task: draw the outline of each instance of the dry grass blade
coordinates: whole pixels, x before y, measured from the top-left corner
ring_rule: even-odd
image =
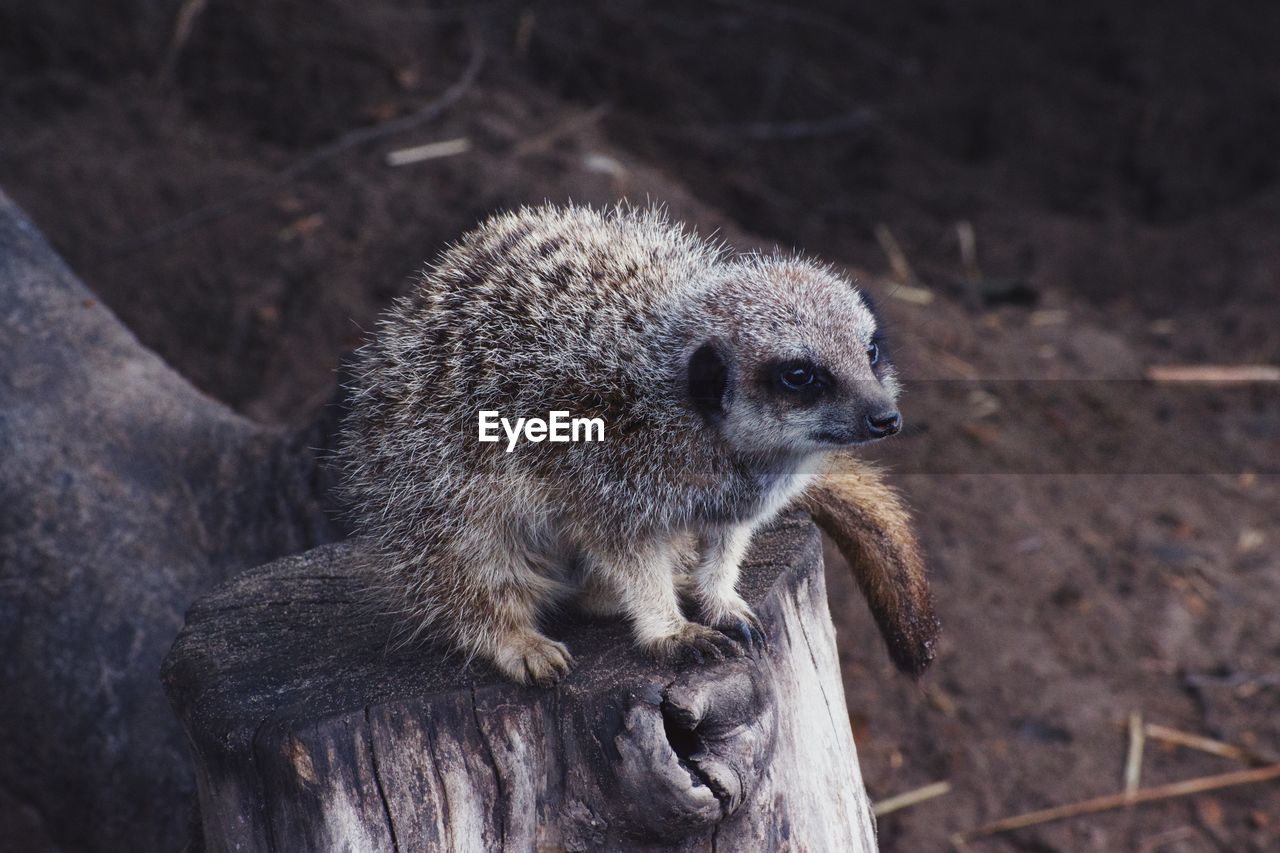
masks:
[[[1124,793],[1131,795],[1139,789],[1142,766],[1143,751],[1145,740],[1145,731],[1143,727],[1141,714],[1133,711],[1129,716],[1129,742],[1124,775]]]
[[[982,273],[977,261],[976,236],[975,230],[971,222],[966,220],[957,223],[956,230],[965,278],[971,284],[978,282],[983,278]]]
[[[162,80],[171,77],[176,67],[178,58],[186,44],[194,27],[195,21],[207,6],[207,0],[184,0],[177,14],[169,43],[156,76]]]
[[[1126,806],[1168,799],[1248,784],[1255,784],[1280,779],[1280,762],[1263,767],[1192,779],[1140,790],[1130,793],[1118,793],[1004,818],[952,836],[952,842],[958,849],[968,842],[983,837],[1069,818],[1111,810]]]
[[[1263,763],[1259,756],[1235,745],[1156,724],[1147,724],[1144,728],[1146,737],[1166,743],[1194,749],[1249,764],[1258,764]]]
[[[1269,365],[1159,365],[1149,367],[1146,371],[1146,379],[1159,383],[1193,383],[1216,384],[1259,383],[1280,382],[1280,367]]]
[[[887,295],[898,300],[918,305],[928,305],[934,301],[934,295],[932,291],[922,287],[914,287],[897,283]]]
[[[396,167],[453,156],[470,151],[471,145],[468,137],[460,138],[435,142],[389,152],[386,157],[387,166]]]
[[[874,233],[879,244],[886,256],[895,279],[901,284],[914,288],[920,288],[920,281],[900,245],[887,225],[880,223],[875,226]]]
[[[872,808],[872,812],[877,818],[891,813],[946,794],[951,791],[951,784],[946,781],[940,781],[909,791],[905,792],[875,803]]]
[[[527,56],[536,25],[536,14],[532,8],[524,8],[518,18],[513,43],[514,54],[517,59],[524,60]]]

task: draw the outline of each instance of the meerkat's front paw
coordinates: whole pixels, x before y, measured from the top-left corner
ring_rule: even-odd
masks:
[[[504,644],[493,658],[494,663],[509,678],[521,684],[536,684],[542,687],[552,687],[568,673],[573,665],[573,659],[565,645],[537,633],[533,633]]]
[[[695,663],[700,664],[708,660],[719,661],[741,654],[741,648],[722,632],[695,622],[686,622],[676,633],[644,643],[642,647],[649,655],[661,661],[678,665]]]
[[[758,618],[750,606],[740,597],[736,595],[731,598],[714,601],[699,602],[698,615],[700,621],[725,633],[739,641],[750,651],[764,650],[767,646],[766,636]]]

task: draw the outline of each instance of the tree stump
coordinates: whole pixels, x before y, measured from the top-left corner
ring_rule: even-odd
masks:
[[[151,352],[75,277],[11,200],[0,190],[0,650],[0,850],[171,851],[187,830],[192,784],[182,733],[167,706],[155,674],[190,602],[240,570],[338,537],[325,511],[324,480],[310,447],[320,443],[314,433],[295,434],[256,425],[202,394]]]
[[[576,654],[576,669],[555,689],[524,688],[506,682],[488,668],[429,648],[388,652],[391,622],[366,604],[366,566],[356,544],[328,545],[251,570],[196,602],[164,664],[164,683],[193,749],[205,849],[209,851],[306,851],[758,849],[875,850],[874,822],[860,776],[838,669],[834,632],[827,607],[819,534],[803,516],[786,517],[756,538],[740,588],[760,616],[769,641],[763,654],[675,669],[650,662],[632,650],[626,624],[568,620],[550,629]]]

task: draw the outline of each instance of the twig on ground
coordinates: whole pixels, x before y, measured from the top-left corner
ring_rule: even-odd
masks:
[[[1126,806],[1163,800],[1248,784],[1254,784],[1280,779],[1280,762],[1263,767],[1204,777],[1138,790],[1132,793],[1118,793],[1004,818],[952,836],[952,844],[958,847],[978,838],[1069,818],[1111,810]]]
[[[976,243],[976,235],[975,230],[971,222],[964,220],[956,224],[956,231],[960,251],[962,267],[967,281],[972,284],[980,282],[983,276],[977,260]]]
[[[533,8],[524,8],[518,18],[513,42],[514,54],[517,59],[524,60],[527,56],[536,24],[536,16]]]
[[[926,288],[899,284],[888,293],[891,298],[917,305],[928,305],[934,301],[934,292]]]
[[[469,138],[462,137],[454,139],[435,142],[389,152],[386,156],[385,160],[388,166],[396,167],[453,156],[469,151],[471,146]]]
[[[880,223],[875,226],[874,231],[875,236],[890,265],[894,278],[903,286],[928,292],[926,288],[921,287],[920,281],[900,245],[887,225]]]
[[[891,813],[949,793],[951,789],[950,783],[946,781],[940,781],[886,799],[873,804],[872,811],[877,818]]]
[[[930,304],[934,298],[933,291],[923,286],[901,247],[888,227],[882,223],[876,225],[874,231],[876,238],[889,262],[892,275],[897,284],[889,293],[890,297],[915,304],[922,305]]]
[[[1259,764],[1264,763],[1261,757],[1243,748],[1224,742],[1156,724],[1147,724],[1144,728],[1145,736],[1166,743],[1194,749],[1249,764]]]
[[[1182,382],[1212,384],[1256,383],[1265,382],[1280,382],[1280,367],[1269,365],[1159,365],[1146,368],[1146,379],[1159,383],[1177,383]]]
[[[1129,741],[1124,774],[1124,792],[1128,795],[1133,795],[1139,788],[1142,769],[1143,750],[1145,739],[1145,735],[1140,712],[1130,712],[1128,723]]]
[[[207,0],[183,0],[176,16],[172,34],[164,56],[156,75],[158,79],[163,80],[170,78],[175,70],[178,59],[190,36],[196,20],[207,6]]]
[[[112,246],[113,253],[126,253],[148,247],[222,218],[264,198],[322,163],[351,149],[416,127],[434,119],[462,98],[477,78],[484,62],[484,46],[479,36],[473,34],[471,55],[466,67],[458,79],[439,97],[410,114],[350,131],[310,152],[279,171],[269,179],[233,197],[195,209],[169,222],[150,229],[135,237]]]

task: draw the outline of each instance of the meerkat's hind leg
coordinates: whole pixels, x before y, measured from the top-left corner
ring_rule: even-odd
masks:
[[[495,546],[472,548],[451,576],[448,590],[443,593],[455,606],[451,608],[452,638],[464,650],[488,661],[514,682],[550,687],[562,679],[573,667],[573,659],[566,646],[546,636],[537,627],[541,610],[555,601],[564,592],[561,583],[537,573],[519,550],[508,551]]]
[[[515,634],[509,634],[496,643],[488,656],[492,663],[509,678],[523,684],[536,684],[542,687],[551,687],[567,675],[573,665],[573,659],[566,646],[545,636],[535,629]]]
[[[620,597],[612,586],[607,583],[595,573],[589,572],[584,575],[578,595],[575,602],[578,610],[592,618],[606,618],[624,615]]]

